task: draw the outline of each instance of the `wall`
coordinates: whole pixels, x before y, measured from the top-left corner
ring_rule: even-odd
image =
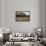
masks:
[[[43,2],[42,6],[43,4],[42,9],[43,9],[42,12],[42,16],[43,20],[42,18],[43,22],[42,20],[43,30],[43,37],[46,37],[46,0],[43,0]]]
[[[0,29],[3,27],[3,0],[0,0]],[[0,34],[2,31],[0,30]]]
[[[42,24],[42,14],[41,9],[42,11],[41,7],[42,9],[41,2],[43,0],[4,0],[4,25],[6,28],[10,28],[12,30],[10,31],[19,32],[33,32],[35,28],[41,26]],[[30,21],[28,22],[16,22],[15,18],[16,16],[15,12],[18,10],[19,12],[19,10],[22,11],[30,11]]]
[[[0,29],[3,25],[3,2],[4,1],[0,0]]]

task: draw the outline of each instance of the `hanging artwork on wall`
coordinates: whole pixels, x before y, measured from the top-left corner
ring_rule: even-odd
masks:
[[[16,11],[16,21],[30,21],[30,11]]]

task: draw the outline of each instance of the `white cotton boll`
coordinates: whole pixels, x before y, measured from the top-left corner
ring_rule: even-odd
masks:
[[[41,31],[41,29],[38,29],[38,31]]]
[[[1,35],[0,33],[0,37],[3,37],[2,33]]]

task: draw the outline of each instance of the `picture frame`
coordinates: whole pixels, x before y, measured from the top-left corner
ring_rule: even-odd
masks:
[[[16,11],[16,21],[30,21],[30,11]]]

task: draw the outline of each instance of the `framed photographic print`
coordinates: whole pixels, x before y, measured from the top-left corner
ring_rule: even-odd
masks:
[[[16,11],[16,21],[30,21],[30,11]]]

